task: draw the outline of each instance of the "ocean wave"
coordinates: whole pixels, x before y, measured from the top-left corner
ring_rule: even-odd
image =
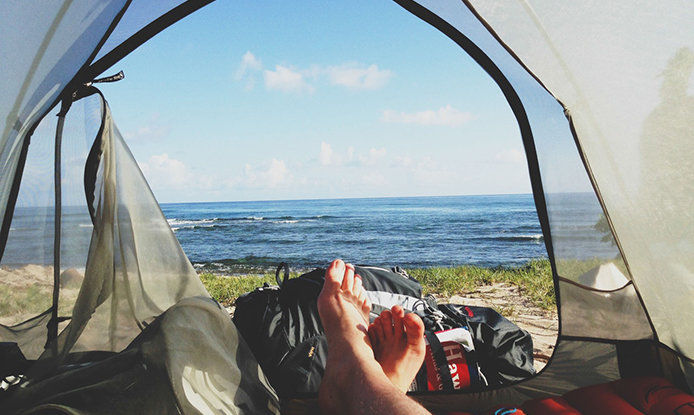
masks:
[[[217,218],[209,219],[180,219],[172,218],[167,220],[169,225],[174,232],[178,231],[182,229],[193,229],[201,227],[209,227],[214,226],[214,222]]]
[[[525,235],[519,235],[499,236],[490,238],[490,239],[506,241],[540,241],[544,240],[543,234],[527,234]]]
[[[326,215],[302,216],[277,216],[273,217],[257,216],[221,217],[198,219],[184,219],[172,218],[167,220],[172,229],[175,231],[182,229],[214,228],[230,226],[235,223],[242,223],[246,224],[259,222],[279,224],[292,224],[308,222],[315,222],[319,220],[334,218],[334,216]]]
[[[167,220],[170,226],[194,226],[202,224],[207,224],[215,222],[218,218],[206,219],[182,219],[172,218]]]
[[[505,234],[502,232],[501,234],[492,236],[472,236],[465,238],[469,240],[482,241],[493,241],[516,242],[521,242],[526,241],[539,242],[544,240],[543,234]]]

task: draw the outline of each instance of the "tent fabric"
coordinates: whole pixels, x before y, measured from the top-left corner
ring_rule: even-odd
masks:
[[[132,155],[114,124],[107,103],[103,101],[104,116],[100,135],[95,141],[90,160],[98,160],[98,169],[94,178],[94,196],[87,199],[93,200],[93,229],[83,282],[72,311],[70,322],[59,338],[59,354],[64,355],[73,350],[92,350],[121,351],[155,317],[184,298],[196,296],[209,296],[168,224]]]
[[[0,266],[0,283],[5,311],[0,318],[0,323],[6,327],[0,338],[5,339],[12,332],[14,338],[21,337],[20,347],[27,358],[34,359],[41,355],[47,339],[47,321],[32,318],[52,307],[53,299],[54,238],[55,220],[53,166],[55,144],[54,137],[57,117],[46,117],[33,134],[26,160],[14,211],[14,215]],[[61,149],[61,182],[62,202],[61,217],[60,272],[58,315],[62,318],[69,317],[82,281],[93,227],[85,201],[83,179],[84,161],[100,125],[101,113],[101,104],[98,99],[92,97],[75,103],[66,119]],[[59,324],[60,330],[65,326],[64,322]]]
[[[21,388],[13,389],[7,401],[2,401],[3,408],[10,413],[44,413],[49,409],[69,414],[128,414],[137,413],[160,414],[180,413],[191,414],[227,413],[240,414],[279,414],[279,400],[269,385],[248,347],[230,322],[227,312],[212,300],[204,297],[190,297],[176,304],[156,319],[123,352],[108,354],[106,358],[90,360],[88,354],[72,356],[72,361],[40,382],[32,382]]]
[[[130,3],[125,13],[96,56],[93,62],[85,73],[86,78],[95,78],[101,74],[148,40],[187,15],[212,2],[213,0],[168,0],[154,2],[136,1]]]
[[[8,207],[18,168],[21,168],[22,150],[28,144],[27,137],[35,125],[55,103],[65,87],[85,64],[89,62],[100,42],[124,6],[126,1],[103,2],[94,0],[75,2],[68,0],[51,2],[31,2],[33,7],[27,7],[27,2],[11,1],[0,3],[0,16],[4,17],[0,26],[0,52],[3,76],[0,82],[0,221],[0,257],[3,250],[12,212]]]
[[[694,110],[690,81],[694,72],[694,6],[684,0],[554,3],[546,0],[395,0],[462,46],[499,85],[517,118],[528,162],[536,206],[553,270],[560,318],[559,340],[549,365],[536,377],[504,388],[456,395],[421,396],[418,398],[442,409],[486,410],[498,403],[519,404],[527,399],[558,396],[577,388],[620,379],[620,351],[630,342],[652,339],[678,355],[684,376],[694,386],[694,317],[690,301],[694,294],[694,162],[690,124]],[[102,409],[108,401],[89,403],[88,394],[77,395],[80,385],[91,391],[126,385],[123,380],[133,374],[152,384],[136,389],[160,395],[182,412],[210,412],[219,407],[276,413],[277,399],[225,313],[211,301],[186,257],[101,99],[96,119],[101,121],[94,146],[88,154],[70,149],[69,118],[64,147],[52,147],[53,140],[29,140],[40,119],[62,99],[156,33],[207,1],[169,1],[153,5],[125,0],[39,3],[3,2],[0,6],[0,53],[4,78],[0,81],[0,277],[3,283],[38,268],[39,297],[49,310],[36,310],[30,316],[0,316],[0,340],[17,343],[26,357],[35,360],[34,377],[46,381],[32,384],[47,406],[78,409],[92,405]],[[55,183],[33,188],[28,170],[45,155],[45,171],[69,177],[71,165],[85,166],[84,187],[75,192],[56,185],[62,200],[51,195]],[[21,254],[11,244],[18,236],[9,225],[34,218],[40,233],[34,257],[15,261]],[[54,369],[81,356],[109,356],[68,382]],[[69,214],[85,217],[93,226],[71,233]],[[38,199],[29,207],[42,209],[38,217],[21,205],[22,194],[35,194]],[[59,335],[56,341],[47,332],[52,311],[59,313]],[[87,406],[47,398],[59,390]],[[53,170],[53,156],[63,156],[66,163]],[[51,234],[55,220],[61,220],[61,236]],[[50,280],[54,268],[61,277],[61,288]],[[138,366],[142,358],[150,359],[151,369]],[[123,396],[129,405],[141,398]],[[667,358],[655,363],[665,369]],[[157,373],[145,380],[147,369]],[[51,299],[55,289],[60,303]]]
[[[562,335],[617,340],[632,340],[649,339],[654,336],[645,313],[638,299],[633,285],[629,284],[622,288],[612,291],[587,290],[569,282],[560,281],[559,285],[560,289]],[[624,320],[622,316],[630,316]]]
[[[563,315],[562,285],[557,281],[565,280],[578,289],[594,292],[592,287],[582,285],[579,280],[595,269],[617,269],[629,281],[630,276],[610,231],[601,227],[603,210],[592,189],[574,142],[570,124],[561,105],[494,36],[469,8],[454,0],[431,1],[425,0],[417,3],[423,10],[410,9],[441,30],[471,53],[500,86],[511,104],[518,121],[526,148],[532,181],[535,185],[536,205],[556,279],[555,287],[559,300],[559,315]],[[635,303],[631,299],[628,305],[622,304],[618,320],[627,327],[638,328],[636,335],[626,330],[611,332],[608,326],[596,327],[585,324],[573,324],[572,336],[600,338],[604,333],[612,340],[625,340],[643,336],[651,328],[647,317],[644,325],[644,311],[632,313],[642,307],[637,294]],[[601,315],[610,314],[614,317],[615,306],[611,302],[611,298],[620,296],[593,295],[586,293],[583,297],[591,302],[571,302],[571,314],[577,316],[592,315],[588,321],[599,320]],[[537,152],[534,160],[529,152]],[[538,199],[537,192],[541,192],[543,197]],[[404,1],[405,6],[415,3]],[[430,12],[437,17],[427,16]],[[475,47],[467,45],[471,41]]]
[[[503,41],[564,105],[576,131],[576,140],[583,154],[637,288],[652,320],[659,341],[690,358],[694,357],[694,313],[690,304],[694,294],[694,218],[691,207],[694,200],[694,171],[691,121],[694,114],[694,98],[691,92],[691,78],[694,67],[694,8],[689,2],[677,0],[661,2],[601,2],[561,4],[545,1],[508,1],[488,2],[472,0],[475,9]]]
[[[155,2],[141,1],[131,1],[125,12],[115,28],[105,41],[93,60],[97,61],[112,51],[129,38],[156,19],[170,11],[181,4],[186,2],[186,0],[160,0]]]
[[[46,343],[49,312],[12,327],[0,326],[0,340],[17,343],[25,357],[36,361],[25,374],[30,383],[3,396],[3,407],[18,411],[60,410],[67,413],[208,413],[278,413],[279,401],[245,342],[241,339],[226,310],[210,298],[175,237],[113,121],[108,105],[95,89],[95,94],[82,100],[96,101],[101,118],[97,137],[89,153],[71,148],[75,137],[67,137],[62,152],[73,155],[73,161],[86,169],[76,168],[82,193],[88,188],[91,210],[87,208],[82,194],[82,213],[66,207],[62,210],[81,217],[76,223],[91,221],[90,238],[63,239],[63,253],[68,254],[74,243],[84,242],[89,253],[72,258],[66,254],[61,276],[76,275],[62,282],[78,285],[79,291],[72,303],[58,311],[72,310],[67,319],[54,345]],[[65,202],[70,202],[70,175],[64,175]],[[73,268],[82,256],[87,263],[82,274]],[[91,116],[72,117],[89,123]],[[67,123],[66,132],[80,131]],[[50,236],[38,242],[52,242]]]

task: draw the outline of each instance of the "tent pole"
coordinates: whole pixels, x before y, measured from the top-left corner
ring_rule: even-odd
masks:
[[[63,98],[60,112],[58,114],[54,150],[54,236],[53,257],[53,288],[52,299],[51,318],[48,324],[47,341],[47,346],[50,347],[52,356],[57,358],[58,352],[58,346],[57,342],[58,332],[58,323],[59,319],[58,312],[60,285],[60,270],[61,260],[60,256],[61,246],[61,219],[62,211],[61,168],[62,139],[65,117],[72,103],[72,98],[70,96]]]

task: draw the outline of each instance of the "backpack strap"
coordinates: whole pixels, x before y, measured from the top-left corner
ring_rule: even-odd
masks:
[[[283,262],[281,262],[278,266],[276,270],[275,275],[276,281],[279,287],[282,287],[285,282],[289,279],[289,267],[287,263]],[[284,267],[284,278],[281,280],[279,276],[280,272]]]
[[[433,359],[439,375],[441,379],[441,383],[443,387],[443,390],[449,391],[453,391],[454,389],[452,378],[448,365],[448,361],[442,346],[435,333],[429,330],[425,331],[425,336],[429,344]]]
[[[426,364],[422,364],[416,376],[414,381],[415,385],[414,391],[428,391],[428,384],[427,371]]]

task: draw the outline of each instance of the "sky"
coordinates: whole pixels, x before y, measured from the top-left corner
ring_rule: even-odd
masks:
[[[289,2],[244,1],[214,2],[167,29],[113,67],[106,75],[124,70],[125,80],[100,86],[111,107],[115,121],[160,202],[181,202],[437,195],[530,193],[530,182],[517,123],[497,86],[481,68],[448,38],[391,1],[357,0],[348,2],[303,1]]]

